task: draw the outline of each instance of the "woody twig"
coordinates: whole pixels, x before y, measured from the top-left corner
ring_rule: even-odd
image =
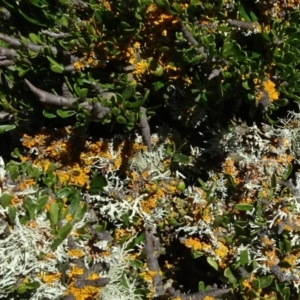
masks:
[[[69,108],[73,106],[78,99],[79,98],[68,97],[55,95],[42,90],[36,87],[32,84],[26,79],[25,78],[25,82],[31,91],[39,98],[40,102],[47,104],[50,104]],[[86,101],[82,103],[77,104],[80,105],[78,106],[85,109],[89,112],[94,116],[98,118],[103,118],[107,113],[111,110],[107,107],[102,106],[101,103],[97,103],[91,104]],[[66,90],[66,86],[63,86],[63,91],[64,95],[71,95]]]

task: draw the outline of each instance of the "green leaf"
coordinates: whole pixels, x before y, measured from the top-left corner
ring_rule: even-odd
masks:
[[[273,102],[273,103],[278,106],[284,107],[284,106],[288,105],[289,101],[288,99],[280,99]]]
[[[136,260],[130,261],[129,265],[130,263],[130,267],[131,266],[135,268],[142,268],[143,266],[143,262],[139,260],[138,260],[134,259]]]
[[[251,11],[250,14],[251,18],[253,22],[258,21],[258,19],[256,15]]]
[[[202,281],[201,280],[198,284],[198,291],[202,292],[200,291],[206,291],[205,283]]]
[[[51,248],[54,249],[56,249],[63,241],[63,239],[59,238],[55,238],[53,241],[52,245],[51,243]]]
[[[29,215],[29,217],[32,221],[33,220],[35,219],[36,209],[37,206],[31,198],[27,197],[26,197],[24,201],[24,204],[27,211]]]
[[[29,39],[35,44],[42,44],[42,42],[38,35],[34,34],[35,33],[30,33],[29,35]]]
[[[285,300],[289,300],[291,299],[290,296],[290,288],[288,287],[284,287],[282,290],[283,299]]]
[[[50,207],[50,210],[48,214],[50,222],[51,228],[54,229],[58,222],[59,214],[59,207],[58,203],[54,202],[56,203],[52,203]]]
[[[170,51],[170,48],[166,46],[163,46],[159,48],[156,50],[159,52],[166,52]]]
[[[234,182],[234,181],[233,177],[229,174],[225,174],[225,176],[228,182],[229,187],[233,189],[235,189],[236,185]]]
[[[44,8],[48,7],[48,5],[47,1],[35,0],[30,0],[31,3],[35,6],[39,8]]]
[[[37,213],[41,212],[47,203],[49,198],[49,196],[48,195],[44,195],[40,197],[37,201],[37,205],[36,207]]]
[[[242,84],[243,88],[245,88],[247,90],[251,90],[251,89],[248,84],[248,81],[243,81]]]
[[[28,290],[32,290],[36,289],[40,287],[40,283],[36,281],[32,281],[34,282],[25,283],[25,285]]]
[[[169,225],[174,226],[180,226],[184,224],[184,222],[179,222],[174,218],[169,218],[167,221]]]
[[[190,162],[190,158],[186,155],[179,153],[175,153],[174,152],[173,157],[174,162],[180,162],[178,163],[188,164]]]
[[[145,234],[144,232],[142,233],[135,238],[133,242],[132,247],[134,247],[144,242],[145,240]]]
[[[105,186],[107,186],[107,181],[105,177],[104,176],[100,176],[96,173],[94,173],[92,179],[90,183],[90,187],[89,192],[93,193],[97,193],[102,192]]]
[[[24,294],[27,290],[26,286],[21,284],[17,289],[16,292],[19,294]]]
[[[222,55],[224,58],[228,58],[232,57],[233,59],[237,59],[237,61],[241,61],[244,60],[245,56],[239,45],[230,41],[226,40],[224,44],[222,50]]]
[[[249,263],[248,250],[246,249],[247,250],[242,250],[240,254],[240,261],[242,265],[243,266],[247,265]]]
[[[45,110],[43,110],[43,114],[46,118],[50,119],[55,118],[58,116],[55,114],[50,113]]]
[[[122,117],[124,116],[118,115],[116,119],[118,123],[122,124],[126,124],[127,122],[126,118]]]
[[[123,92],[122,95],[121,95],[124,100],[126,100],[132,97],[133,97],[133,96],[135,93],[135,87],[132,85],[128,85]]]
[[[278,120],[276,121],[272,119],[271,118],[267,112],[265,115],[265,116],[268,122],[272,125],[274,125],[278,123],[280,121]]]
[[[141,21],[143,20],[143,17],[137,12],[134,13],[135,18]],[[130,31],[135,29],[133,28],[131,29],[127,29],[127,31],[131,30]]]
[[[251,210],[253,209],[253,205],[247,204],[237,204],[233,207],[236,209],[242,211],[246,211]]]
[[[16,128],[16,125],[0,125],[0,134],[1,134],[8,131],[12,130]]]
[[[272,189],[276,189],[277,183],[277,181],[275,173],[273,173],[271,177],[271,187]]]
[[[243,6],[241,4],[238,8],[238,10],[240,14],[240,16],[245,20],[243,21],[252,22],[251,18],[248,16]]]
[[[200,184],[202,189],[206,192],[208,191],[208,188],[205,182],[200,178],[198,178],[198,180]]]
[[[62,118],[67,118],[76,114],[76,111],[71,110],[67,110],[57,109],[57,114]]]
[[[191,253],[193,258],[196,259],[203,256],[205,254],[203,252],[199,251],[194,251],[194,249]]]
[[[140,100],[133,102],[126,101],[126,108],[136,108],[142,106],[144,102],[144,99],[140,99]]]
[[[164,1],[162,0],[154,0],[155,4],[160,7],[164,7]]]
[[[172,5],[172,6],[179,15],[182,11],[182,8],[180,4],[176,2],[175,1]]]
[[[64,72],[64,67],[61,65],[51,65],[50,68],[53,72],[58,73],[60,74]]]
[[[67,210],[67,212],[71,214],[75,220],[76,217],[78,217],[78,212],[80,215],[81,208],[80,201],[80,197],[78,193],[77,192],[71,196],[70,199],[70,204]]]
[[[210,257],[207,257],[207,261],[209,265],[211,265],[214,269],[218,271],[218,266],[217,262]]]
[[[200,3],[198,2],[201,0],[190,0],[190,4],[191,6],[195,6]]]
[[[269,275],[267,276],[263,276],[259,278],[260,286],[261,289],[268,288],[266,287],[270,286],[273,280],[273,276]]]
[[[58,189],[60,190],[56,191],[56,194],[57,198],[61,199],[66,198],[70,195],[72,191],[71,188],[67,187],[66,188]]]
[[[0,202],[3,208],[5,208],[11,204],[11,200],[13,199],[13,196],[9,194],[5,194],[7,193],[3,194],[2,195],[0,198]]]
[[[227,268],[226,268],[224,272],[224,276],[228,279],[230,283],[236,283],[237,281],[237,280],[232,273],[229,267]]]
[[[73,226],[74,225],[70,222],[69,222],[63,226],[59,229],[57,233],[59,237],[63,240],[69,235],[72,230]]]
[[[14,224],[15,223],[16,213],[17,212],[16,207],[12,206],[11,205],[8,209],[8,216],[10,224]]]
[[[121,27],[122,27],[126,29],[131,29],[131,28],[130,24],[127,23],[123,21],[121,22],[120,23]]]
[[[130,214],[126,213],[122,215],[121,218],[123,221],[125,226],[128,227],[130,225],[129,220],[129,215]]]
[[[46,57],[49,61],[51,63],[51,67],[50,67],[52,71],[56,73],[60,73],[64,72],[64,66],[58,63],[52,58],[50,56],[46,56]]]
[[[86,213],[88,208],[87,204],[86,203],[76,211],[74,215],[74,220],[77,222],[81,220]]]
[[[22,13],[21,9],[18,9],[18,11],[25,19],[31,23],[45,27],[49,27],[47,26],[49,25],[41,23],[35,19],[32,18],[28,16],[23,12]]]
[[[84,88],[80,90],[79,95],[80,99],[82,100],[86,100],[88,92],[88,89],[86,88]]]
[[[150,92],[150,89],[147,89],[147,90],[143,97],[143,103],[146,101],[149,96]]]
[[[82,37],[78,37],[78,42],[83,46],[87,48],[88,48],[89,45],[88,44],[84,38]]]

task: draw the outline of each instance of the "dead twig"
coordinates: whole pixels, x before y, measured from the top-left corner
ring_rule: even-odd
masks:
[[[67,33],[62,33],[64,32],[58,33],[57,33],[47,30],[41,30],[41,33],[50,37],[57,38],[57,39],[62,38],[69,36],[69,34]]]
[[[0,66],[5,66],[5,67],[13,65],[15,62],[14,60],[1,60],[0,62]]]
[[[55,105],[68,107],[72,107],[73,103],[78,100],[75,98],[67,98],[62,96],[58,96],[51,93],[49,93],[40,89],[39,89],[33,85],[26,79],[25,80],[25,81],[30,90],[37,96],[38,96],[39,100],[44,103],[51,104]]]
[[[185,300],[198,300],[203,299],[206,297],[217,297],[228,293],[229,291],[230,293],[230,289],[212,289],[208,291],[194,293],[192,294],[181,294],[172,287],[169,287],[166,292],[169,299],[176,298],[176,299]]]
[[[255,21],[256,22],[249,22],[236,20],[228,19],[227,22],[230,26],[236,27],[247,31],[249,30],[252,31],[259,28],[259,23]]]
[[[18,56],[18,55],[16,51],[17,50],[11,49],[0,47],[0,56],[3,56],[7,58],[13,58],[17,56]]]
[[[160,274],[160,270],[158,261],[158,257],[156,256],[156,252],[154,246],[154,240],[153,233],[149,231],[151,230],[146,228],[145,233],[145,249],[146,253],[147,265],[149,270],[155,272],[154,277],[153,275],[152,281],[154,289],[154,293],[156,297],[158,296],[162,296],[164,293],[164,287],[162,279]]]
[[[55,95],[42,90],[36,87],[32,84],[26,79],[25,78],[25,82],[29,88],[39,99],[42,103],[50,104],[69,108],[73,106],[78,99],[79,98],[68,97]],[[78,104],[78,106],[85,109],[89,112],[93,114],[95,117],[100,119],[102,118],[110,112],[109,108],[104,106],[100,103],[95,103],[91,104],[87,101]],[[67,95],[68,90],[63,84],[63,91],[64,95]],[[68,95],[70,95],[69,92]]]
[[[189,31],[188,31],[186,27],[180,19],[179,18],[179,22],[181,30],[185,39],[193,46],[197,47],[197,51],[200,55],[201,53],[206,60],[208,58],[208,54],[204,51],[204,47],[199,47],[198,48],[199,44]]]
[[[37,45],[30,42],[24,42],[19,40],[19,39],[0,33],[0,39],[8,43],[10,46],[18,48],[25,47],[28,49],[29,49],[34,52],[40,52],[46,48],[48,47],[54,55],[58,54],[59,50],[55,47],[50,47],[46,45]],[[69,55],[69,52],[67,51],[63,51],[61,52],[65,55]]]
[[[148,149],[150,152],[152,147],[151,142],[151,133],[149,124],[147,119],[146,110],[147,112],[146,108],[142,107],[140,107],[141,116],[140,117],[140,123],[141,133],[145,143],[146,143]]]
[[[0,9],[0,14],[1,14],[3,19],[8,20],[11,16],[10,12],[6,9],[7,8],[2,7]]]

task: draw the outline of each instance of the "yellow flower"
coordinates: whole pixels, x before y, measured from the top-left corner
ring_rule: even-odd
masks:
[[[215,251],[216,255],[220,258],[221,258],[225,257],[228,253],[229,251],[228,249],[223,243],[219,242],[219,246],[218,247]]]
[[[275,88],[275,84],[270,80],[269,79],[265,81],[262,84],[263,89],[267,92],[268,96],[270,101],[277,100],[278,100],[279,96],[279,94],[276,90]]]
[[[134,69],[133,74],[139,75],[147,73],[149,68],[149,64],[146,60],[142,60],[142,61],[136,63],[135,66],[135,71]]]
[[[49,273],[45,274],[39,274],[39,277],[46,283],[50,283],[48,284],[55,282],[55,281],[59,281],[61,277],[61,273],[59,272],[54,274]]]
[[[79,275],[82,275],[84,272],[83,268],[78,268],[77,266],[73,266],[69,272],[68,274],[69,278],[72,278]]]
[[[197,238],[188,238],[187,240],[183,242],[188,248],[192,248],[194,251],[201,250],[202,248],[200,240]]]
[[[84,254],[82,250],[77,248],[73,249],[68,250],[68,255],[72,258],[79,258],[84,256]]]
[[[161,32],[162,36],[167,36],[167,30],[164,30]]]

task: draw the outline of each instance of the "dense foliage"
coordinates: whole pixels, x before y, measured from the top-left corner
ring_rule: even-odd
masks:
[[[299,257],[300,206],[298,165],[300,160],[299,143],[300,116],[296,111],[300,102],[299,1],[157,0],[27,0],[11,1],[0,0],[0,131],[8,142],[2,148],[0,163],[0,299],[125,299],[295,299],[299,293],[300,276]],[[12,151],[10,160],[6,150]]]

